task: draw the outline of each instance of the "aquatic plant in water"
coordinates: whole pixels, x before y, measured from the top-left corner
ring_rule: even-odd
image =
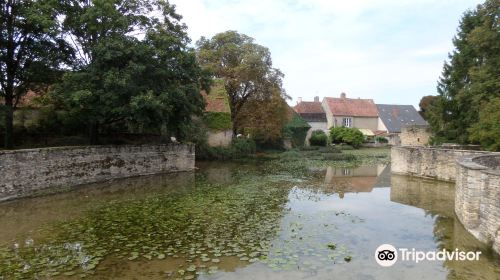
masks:
[[[349,262],[352,258],[348,249],[334,240],[319,241],[318,235],[335,237],[336,226],[331,223],[324,225],[319,217],[293,217],[288,211],[287,203],[294,184],[300,183],[310,175],[309,167],[333,164],[323,160],[294,160],[290,161],[270,160],[259,164],[259,169],[251,172],[242,169],[236,173],[236,181],[229,184],[210,184],[202,175],[197,176],[197,185],[185,192],[152,195],[145,198],[112,201],[89,210],[83,217],[49,226],[43,230],[44,237],[9,247],[0,247],[0,277],[33,279],[60,275],[85,277],[95,272],[95,268],[108,256],[129,261],[174,258],[182,256],[190,265],[171,274],[180,277],[191,280],[197,272],[215,273],[222,257],[237,257],[241,261],[250,263],[259,262],[267,264],[272,269],[314,269],[326,263]],[[335,162],[336,165],[348,166],[352,163]],[[283,219],[288,223],[281,223]]]

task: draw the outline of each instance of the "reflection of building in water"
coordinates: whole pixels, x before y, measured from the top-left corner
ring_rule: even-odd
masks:
[[[339,193],[339,197],[343,198],[344,193],[349,192],[371,192],[377,182],[377,177],[385,170],[386,166],[382,165],[376,165],[372,166],[362,166],[355,169],[334,167],[327,167],[326,173],[324,181],[327,189],[334,193]]]
[[[479,261],[445,261],[443,265],[449,270],[447,279],[451,280],[460,279],[477,279],[478,271],[481,271],[481,275],[486,277],[480,279],[497,279],[500,272],[494,261],[490,261],[493,257],[493,252],[486,246],[473,237],[462,225],[456,218],[454,211],[454,205],[455,191],[454,184],[447,182],[397,175],[391,175],[391,190],[390,197],[391,201],[416,207],[422,209],[427,213],[434,217],[434,226],[433,233],[437,246],[436,250],[440,250],[445,249],[449,251],[453,251],[457,248],[462,251],[476,251],[480,250],[482,252]]]

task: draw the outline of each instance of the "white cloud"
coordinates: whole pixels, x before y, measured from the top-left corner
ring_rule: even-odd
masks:
[[[194,42],[202,36],[210,37],[219,32],[235,30],[255,38],[258,43],[271,49],[274,64],[285,73],[284,85],[289,95],[311,100],[315,95],[334,96],[345,90],[352,97],[372,98],[379,103],[402,103],[417,105],[422,95],[435,94],[435,86],[447,53],[452,49],[451,39],[456,29],[460,16],[467,9],[473,7],[480,2],[476,0],[349,0],[255,0],[251,1],[235,0],[171,0],[188,26],[188,32]]]

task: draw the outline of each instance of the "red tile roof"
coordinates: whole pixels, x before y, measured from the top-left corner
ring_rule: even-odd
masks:
[[[294,106],[294,110],[298,113],[300,114],[303,113],[324,113],[324,111],[322,107],[321,102],[301,102]]]
[[[326,97],[325,99],[330,110],[334,116],[342,116],[365,117],[378,117],[378,111],[376,106],[372,99],[362,99],[340,98],[336,98]]]
[[[211,96],[205,92],[207,91],[201,91],[201,93],[204,98],[206,102],[205,112],[221,112],[230,113],[230,109],[227,105],[227,100],[222,97],[218,97],[212,98],[208,97]]]
[[[216,112],[231,113],[229,102],[229,98],[225,89],[223,80],[215,80],[208,95],[206,91],[202,90],[201,95],[205,98],[206,103],[205,112]]]

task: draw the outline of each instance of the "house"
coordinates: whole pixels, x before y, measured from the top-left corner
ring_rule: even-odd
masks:
[[[424,127],[424,131],[428,124],[412,105],[399,105],[381,104],[377,104],[379,118],[378,125],[378,130],[386,132],[381,135],[388,139],[390,145],[401,145],[401,133],[405,127],[411,127],[415,126],[420,127]],[[428,133],[426,137],[420,137],[423,141],[428,142]]]
[[[207,137],[208,137],[207,141],[209,146],[214,147],[230,147],[233,136],[231,117],[231,111],[229,103],[229,98],[225,90],[223,80],[216,80],[209,93],[201,90],[201,94],[204,98],[206,103],[204,118],[206,124],[209,130]]]
[[[320,101],[317,95],[312,102],[308,101],[304,101],[300,98],[295,106],[293,107],[294,111],[298,113],[302,119],[303,119],[309,124],[310,128],[307,132],[305,140],[305,145],[308,146],[309,144],[309,140],[313,131],[318,130],[323,130],[328,136],[328,130],[327,119],[326,114]]]
[[[341,93],[340,98],[325,97],[322,102],[322,106],[325,112],[327,121],[327,128],[338,127],[345,127],[358,128],[366,137],[374,136],[378,128],[378,111],[376,106],[372,99],[348,98],[346,97],[346,93]]]

